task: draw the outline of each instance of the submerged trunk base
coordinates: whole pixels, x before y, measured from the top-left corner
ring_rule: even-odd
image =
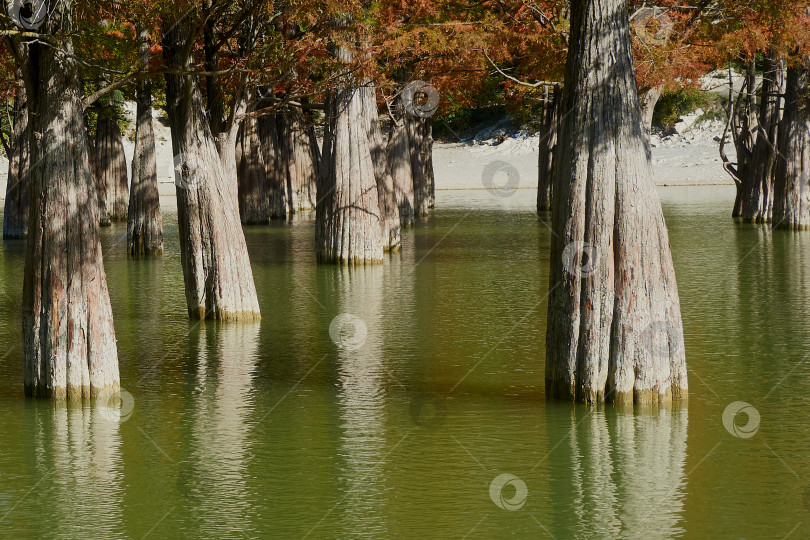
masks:
[[[553,228],[547,323],[545,380],[548,398],[579,402],[658,405],[687,397],[687,374],[679,298],[666,225],[653,178],[648,137],[643,128],[632,54],[627,5],[625,0],[584,0],[572,3],[571,33],[563,93],[564,121],[560,124],[558,156],[567,156],[554,166]]]

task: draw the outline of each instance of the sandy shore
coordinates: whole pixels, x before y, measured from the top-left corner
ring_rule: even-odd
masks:
[[[494,140],[456,143],[437,143],[434,152],[434,165],[436,173],[436,190],[486,189],[487,184],[501,185],[507,183],[520,189],[537,189],[537,158],[538,138],[523,134],[508,138],[497,146]],[[722,130],[722,125],[713,124],[695,129],[680,136],[665,138],[653,137],[652,160],[656,182],[658,186],[681,185],[729,185],[734,184],[723,169],[719,158],[717,138]],[[172,151],[169,129],[156,120],[155,125],[158,162],[159,185],[162,203],[166,208],[176,207]],[[0,159],[0,199],[5,197],[7,163],[4,157]],[[125,135],[125,152],[130,163],[134,146],[131,132]]]
[[[538,137],[523,136],[508,139],[495,147],[486,142],[445,144],[437,144],[434,151],[434,163],[437,189],[484,189],[493,182],[497,185],[508,183],[520,189],[537,189],[537,179]],[[733,185],[733,181],[723,169],[718,150],[718,142],[714,140],[714,129],[701,129],[695,131],[691,140],[688,133],[685,137],[673,137],[663,140],[653,137],[652,162],[656,185],[663,186],[704,185]],[[507,178],[507,174],[518,175],[518,180]],[[496,174],[493,181],[492,174],[494,170],[504,171]]]

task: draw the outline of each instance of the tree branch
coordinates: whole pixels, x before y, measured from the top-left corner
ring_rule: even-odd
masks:
[[[141,72],[133,72],[122,79],[105,87],[86,97],[82,103],[83,110],[85,110],[105,95],[127,84],[134,79],[138,78]]]
[[[506,73],[487,55],[486,51],[481,50],[486,58],[499,74],[508,79],[520,85],[532,88],[537,88],[541,86],[556,86],[561,84],[559,82],[551,81],[538,81],[534,83],[529,83],[518,79]]]

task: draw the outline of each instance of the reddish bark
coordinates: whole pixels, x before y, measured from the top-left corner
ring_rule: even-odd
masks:
[[[90,170],[86,129],[84,125],[78,64],[74,60],[72,40],[58,40],[58,45],[31,44],[25,70],[26,91],[32,112],[30,140],[32,162],[37,164],[31,171],[31,212],[29,222],[23,297],[23,337],[25,392],[27,396],[74,400],[97,397],[119,392],[119,377],[115,335],[99,236],[99,213],[95,183]],[[54,5],[45,28],[70,28],[72,9],[72,0],[65,0]]]
[[[563,95],[564,118],[559,136],[559,164],[554,167],[557,192],[554,199],[546,352],[546,393],[549,398],[589,402],[660,403],[687,396],[687,378],[680,308],[667,231],[652,174],[649,143],[643,128],[634,68],[626,0],[585,0],[572,3],[571,31]]]

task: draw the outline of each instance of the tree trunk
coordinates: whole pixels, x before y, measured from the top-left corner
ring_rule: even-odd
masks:
[[[731,215],[736,218],[742,215],[744,185],[749,174],[753,149],[756,142],[757,134],[756,97],[754,91],[754,86],[756,82],[756,64],[752,59],[746,66],[744,81],[736,100],[734,98],[734,82],[730,68],[728,74],[728,94],[729,110],[728,119],[720,141],[720,157],[723,161],[723,167],[733,180],[737,190],[737,194]],[[737,153],[737,163],[732,163],[725,152],[726,136],[730,131]]]
[[[655,107],[663,92],[663,85],[659,85],[657,86],[644,88],[640,90],[640,102],[643,126],[648,137],[651,135],[653,118]]]
[[[401,228],[398,203],[392,175],[389,166],[378,114],[375,85],[371,82],[360,88],[362,103],[364,108],[362,116],[367,133],[370,152],[373,162],[378,194],[378,203],[380,211],[381,224],[383,228],[384,251],[395,251],[401,249]]]
[[[269,184],[267,177],[268,168],[265,162],[265,156],[262,149],[258,126],[259,120],[248,116],[243,121],[239,131],[239,139],[237,155],[238,171],[238,199],[241,222],[245,224],[268,224],[271,218]]]
[[[28,129],[28,105],[24,87],[21,86],[15,99],[13,125],[11,130],[8,166],[8,173],[4,208],[3,239],[26,238],[28,229],[29,195],[30,149],[29,143],[30,133]]]
[[[193,77],[168,73],[166,77],[167,112],[170,122],[173,149],[175,156],[179,233],[188,312],[191,319],[254,320],[261,316],[244,235],[241,227],[236,191],[235,132],[219,142],[220,149],[207,121],[201,92]],[[187,69],[190,61],[185,52],[191,21],[170,27],[164,35],[164,55],[168,68],[179,70]],[[234,148],[230,150],[224,147],[232,143]]]
[[[665,222],[652,175],[649,143],[644,132],[634,70],[626,0],[586,0],[572,3],[571,33],[563,93],[563,109],[567,112],[559,136],[559,162],[555,169],[555,185],[559,191],[554,200],[546,359],[546,395],[550,398],[588,402],[661,403],[687,396],[687,378],[679,300]]]
[[[236,119],[244,115],[246,111],[247,97],[245,88],[240,88],[232,105],[232,110],[223,127],[223,131],[214,135],[217,151],[222,165],[225,181],[223,193],[231,199],[232,207],[238,210],[238,164],[236,151],[240,125]]]
[[[387,146],[388,164],[391,175],[397,203],[399,208],[400,223],[402,227],[412,226],[414,222],[415,211],[414,206],[413,176],[411,166],[411,156],[408,132],[403,120],[402,124],[394,125],[390,134]]]
[[[774,214],[775,226],[795,230],[810,229],[810,114],[807,101],[808,89],[808,70],[801,66],[788,68],[784,116],[779,139],[779,156],[776,168]]]
[[[423,175],[426,186],[427,206],[430,210],[435,207],[435,173],[433,161],[433,150],[434,140],[432,134],[432,117],[421,119],[422,135],[420,146],[420,151],[422,155],[423,171]]]
[[[132,188],[130,194],[127,225],[127,249],[129,256],[163,254],[163,221],[160,207],[156,161],[156,153],[152,114],[152,89],[151,82],[147,77],[136,84],[136,124],[135,145],[132,163]],[[142,26],[139,30],[139,54],[144,71],[148,71],[149,55],[149,37],[146,29]]]
[[[282,174],[286,177],[286,190],[288,194],[288,210],[290,214],[305,211],[315,210],[316,194],[317,172],[309,129],[304,120],[304,114],[298,109],[292,108],[278,117],[278,130],[281,153]]]
[[[73,60],[72,40],[59,40],[57,45],[30,45],[25,77],[31,115],[31,162],[37,164],[31,171],[31,198],[23,296],[23,336],[25,392],[27,396],[74,400],[116,393],[119,389],[119,372],[113,321],[99,237],[99,213],[95,181],[91,175],[77,64]],[[72,1],[66,0],[54,5],[47,24],[50,28],[71,28]]]
[[[120,128],[117,120],[102,109],[98,116],[95,142],[96,160],[96,180],[99,191],[100,222],[105,226],[115,221],[123,221],[127,219],[129,195],[127,165]]]
[[[210,129],[215,138],[225,131],[226,117],[226,108],[223,90],[217,75],[207,75],[205,79],[206,103]],[[206,72],[215,73],[219,71],[219,51],[221,46],[218,42],[216,31],[216,22],[214,17],[210,16],[206,19],[203,34],[203,48]],[[212,14],[212,0],[203,0],[203,13]]]
[[[286,176],[282,161],[282,151],[278,128],[278,121],[275,115],[259,117],[258,122],[259,139],[266,170],[269,212],[270,219],[285,219],[287,215],[287,201],[288,201]]]
[[[312,159],[316,175],[316,193],[317,191],[317,179],[320,174],[322,163],[322,157],[315,128],[314,120],[311,115],[309,118],[310,121],[308,126],[307,133],[309,140],[309,144],[312,154]]]
[[[432,158],[432,118],[423,118],[406,113],[405,116],[409,137],[415,208],[415,215],[420,216],[426,216],[435,205],[435,182]]]
[[[742,217],[744,221],[756,223],[770,222],[772,218],[773,202],[773,189],[776,159],[776,149],[778,142],[778,128],[783,110],[784,80],[784,62],[772,51],[766,57],[761,89],[759,115],[759,130],[753,152],[748,180],[743,185]]]
[[[558,126],[560,119],[560,100],[561,88],[555,85],[551,92],[547,85],[544,90],[544,96],[539,145],[538,168],[538,185],[537,212],[546,212],[552,210],[553,190],[553,168],[554,154],[557,145],[558,131]]]
[[[324,173],[319,179],[316,214],[316,241],[319,261],[351,265],[375,263],[382,263],[384,243],[375,170],[366,128],[367,122],[362,116],[366,113],[360,88],[350,86],[331,91],[327,99],[327,117],[328,127],[324,142]]]

